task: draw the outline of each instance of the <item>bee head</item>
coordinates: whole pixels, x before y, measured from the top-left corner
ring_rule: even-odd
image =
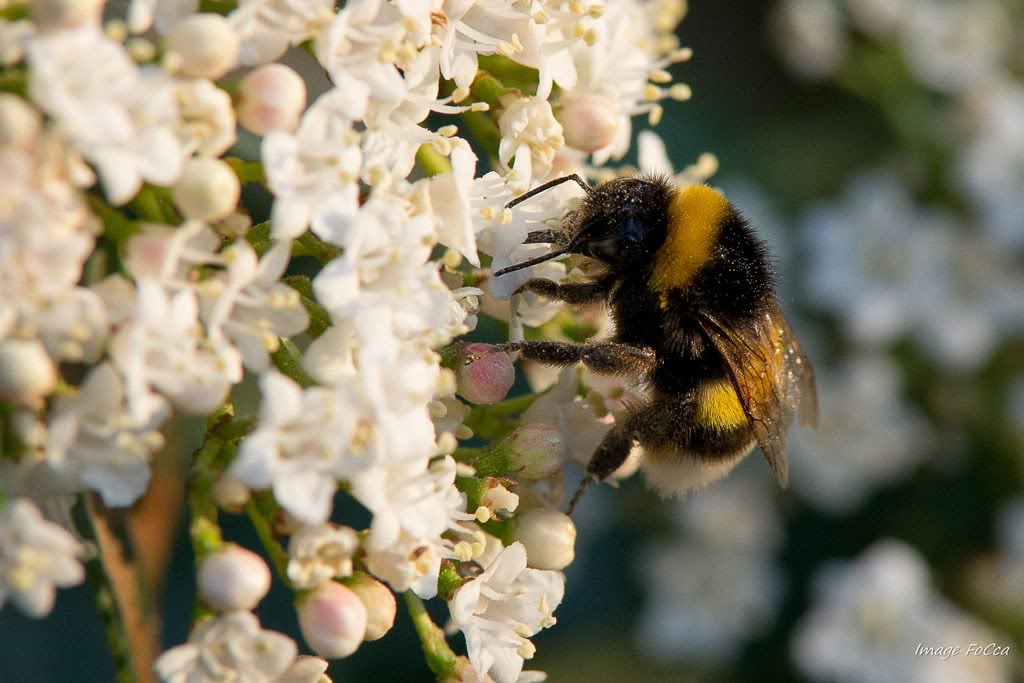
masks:
[[[596,188],[568,222],[573,226],[573,235],[566,248],[569,253],[579,253],[619,268],[630,270],[648,265],[665,239],[665,226],[670,192],[665,182],[655,179],[629,177],[612,180]]]

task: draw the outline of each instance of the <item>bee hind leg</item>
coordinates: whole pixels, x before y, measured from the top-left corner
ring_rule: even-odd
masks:
[[[646,374],[653,370],[657,361],[655,350],[650,347],[626,344],[617,342],[594,342],[582,344],[567,342],[541,340],[500,344],[492,347],[498,351],[520,352],[523,358],[554,366],[569,366],[581,363],[596,372],[616,374]]]

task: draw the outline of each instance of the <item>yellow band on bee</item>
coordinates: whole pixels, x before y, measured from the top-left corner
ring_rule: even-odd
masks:
[[[723,430],[747,424],[747,418],[734,387],[727,381],[721,381],[706,384],[697,391],[697,399],[696,422],[703,426]]]
[[[666,241],[657,253],[650,283],[651,289],[660,294],[662,308],[667,305],[669,291],[685,287],[697,272],[710,258],[722,224],[729,211],[729,202],[720,191],[705,185],[692,184],[675,191],[670,205]]]

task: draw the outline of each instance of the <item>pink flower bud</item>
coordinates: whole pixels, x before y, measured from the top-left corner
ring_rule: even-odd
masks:
[[[518,515],[514,538],[526,547],[529,566],[537,569],[562,570],[573,561],[576,535],[576,527],[569,516],[555,509],[535,508]]]
[[[589,153],[603,148],[613,143],[618,127],[618,118],[614,107],[608,99],[600,95],[585,94],[576,96],[566,96],[561,98],[561,107],[556,117],[562,125],[565,141],[567,146]]]
[[[242,79],[239,89],[240,101],[238,109],[238,120],[241,125],[256,135],[264,135],[274,130],[291,131],[296,127],[306,104],[306,89],[304,81],[296,72],[284,65],[273,63],[259,67]]]
[[[270,571],[263,559],[254,552],[233,544],[228,544],[202,561],[198,574],[198,586],[201,598],[212,608],[222,612],[242,610],[252,610],[267,593],[271,583]]]
[[[472,354],[479,353],[488,349],[490,345],[474,343],[462,345],[457,356],[458,394],[470,402],[476,404],[492,404],[502,400],[507,394],[515,380],[515,371],[508,353],[489,353],[467,365],[465,361]]]
[[[298,607],[298,618],[301,632],[306,642],[315,653],[330,659],[346,657],[354,653],[365,638],[367,630],[367,609],[357,595],[350,589],[333,581],[327,581],[311,593]]]
[[[393,593],[384,584],[365,573],[357,571],[352,576],[345,579],[344,584],[357,595],[366,608],[367,614],[367,623],[365,640],[370,641],[376,640],[384,636],[393,626],[396,613],[396,601]]]

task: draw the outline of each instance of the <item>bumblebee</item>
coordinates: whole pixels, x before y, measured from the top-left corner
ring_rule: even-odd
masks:
[[[606,478],[622,464],[636,443],[644,449],[642,464],[651,486],[668,495],[707,485],[725,476],[758,443],[781,485],[787,484],[786,436],[795,415],[808,427],[816,423],[817,406],[813,369],[778,305],[768,251],[751,226],[719,190],[700,184],[681,186],[664,177],[642,176],[617,178],[592,188],[575,174],[548,182],[512,201],[510,207],[566,181],[576,182],[586,193],[580,204],[563,216],[561,229],[530,232],[525,243],[550,243],[552,252],[493,273],[495,277],[567,254],[578,254],[597,262],[590,282],[558,283],[541,277],[528,280],[517,290],[572,304],[606,302],[614,325],[610,340],[585,343],[530,341],[496,344],[491,351],[519,352],[526,359],[555,366],[583,364],[594,371],[632,377],[647,388],[645,403],[630,407],[614,425],[590,459],[585,476],[569,505],[570,512],[588,484]]]

